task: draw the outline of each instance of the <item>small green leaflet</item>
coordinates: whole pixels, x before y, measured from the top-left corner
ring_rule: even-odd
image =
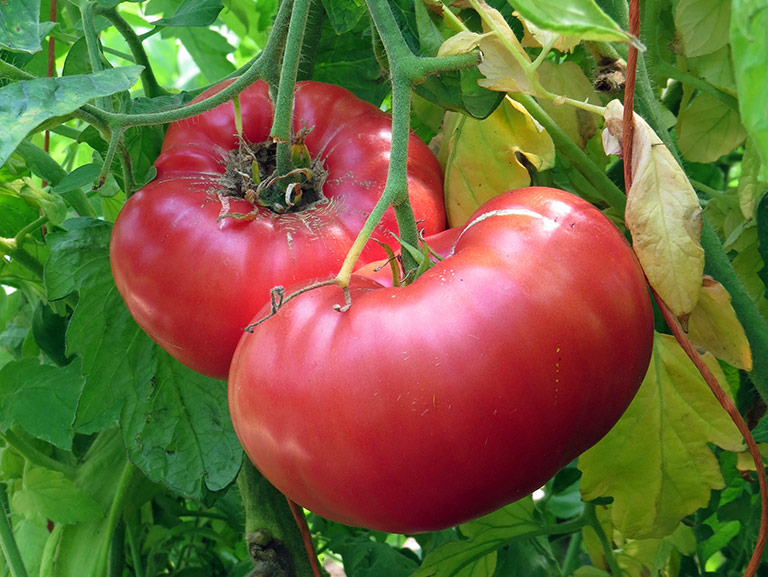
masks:
[[[30,467],[24,472],[22,489],[13,495],[13,509],[21,512],[28,518],[42,523],[49,519],[55,523],[72,524],[104,517],[104,512],[95,500],[75,485],[72,480],[68,479],[60,472],[40,467]]]
[[[0,124],[4,131],[4,137],[0,142],[0,165],[4,164],[19,144],[34,128],[47,119],[71,113],[95,98],[108,96],[132,87],[137,81],[142,69],[139,65],[101,71],[93,74],[51,78],[42,78],[14,83],[0,88]]]
[[[578,37],[584,40],[628,42],[639,44],[638,40],[623,30],[592,0],[507,0],[524,18],[540,28],[566,36]]]
[[[214,23],[223,8],[223,4],[221,0],[184,0],[171,18],[163,18],[153,23],[158,26],[181,27],[205,27]]]
[[[367,10],[362,0],[322,0],[326,15],[334,31],[339,35],[349,32],[355,27]]]
[[[765,57],[768,52],[768,0],[732,0],[731,12],[730,38],[737,85],[739,94],[739,105],[742,121],[747,132],[754,142],[762,162],[762,167],[760,173],[762,182],[768,181],[768,100],[764,97],[768,90],[768,64]]]
[[[14,51],[33,53],[41,50],[40,28],[39,24],[40,10],[40,2],[35,0],[11,0],[10,2],[4,1],[0,6],[0,48],[4,47]]]

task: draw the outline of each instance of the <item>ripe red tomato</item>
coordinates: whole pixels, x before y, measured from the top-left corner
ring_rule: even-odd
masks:
[[[310,279],[327,278],[337,273],[343,259],[383,189],[387,175],[391,135],[391,117],[342,88],[315,82],[302,82],[295,89],[294,132],[311,129],[304,141],[313,159],[322,159],[327,175],[322,191],[327,200],[296,213],[277,214],[261,206],[251,220],[218,219],[222,210],[220,178],[225,169],[225,155],[239,145],[231,101],[199,116],[170,125],[157,163],[157,178],[131,197],[121,211],[112,233],[110,258],[116,285],[135,320],[154,340],[185,365],[210,376],[225,378],[239,337],[251,318],[270,298],[271,288]],[[434,156],[424,143],[413,135],[409,145],[409,191],[415,214],[429,235],[443,229],[445,221],[441,170]],[[267,141],[274,113],[265,83],[259,81],[240,94],[244,139],[255,143]],[[373,237],[382,242],[397,244],[388,231],[397,230],[393,211],[389,210]],[[384,257],[385,253],[376,242],[369,242],[359,262],[363,263]],[[248,201],[231,198],[229,212],[247,213],[255,209]],[[222,89],[225,83],[204,94],[200,98]]]
[[[539,488],[557,471],[606,434],[630,403],[648,367],[652,345],[653,319],[644,276],[632,250],[615,226],[591,205],[567,192],[535,187],[504,194],[483,205],[461,232],[451,254],[407,287],[387,288],[366,277],[352,277],[350,310],[340,313],[332,306],[344,302],[341,289],[333,285],[301,294],[240,340],[229,375],[229,405],[235,429],[249,457],[265,476],[291,499],[318,514],[343,523],[391,532],[411,533],[442,529],[490,512]]]

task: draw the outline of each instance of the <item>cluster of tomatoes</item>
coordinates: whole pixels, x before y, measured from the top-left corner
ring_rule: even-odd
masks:
[[[157,343],[184,364],[204,374],[228,380],[230,411],[236,432],[253,464],[286,496],[318,514],[343,523],[392,532],[411,533],[440,529],[472,519],[528,494],[608,432],[631,401],[648,367],[652,342],[652,312],[642,271],[622,233],[595,207],[571,193],[540,187],[504,192],[480,208],[464,226],[445,231],[441,167],[427,146],[414,135],[409,142],[408,182],[411,205],[430,246],[443,258],[407,286],[391,286],[370,263],[387,257],[381,243],[397,248],[395,216],[390,208],[360,257],[361,271],[352,277],[347,296],[334,284],[303,292],[249,332],[243,329],[270,314],[272,288],[283,285],[285,295],[335,275],[383,189],[388,171],[391,131],[390,116],[339,87],[307,81],[297,85],[293,124],[325,175],[321,195],[302,208],[278,212],[221,189],[231,151],[268,140],[274,110],[265,84],[257,82],[240,95],[242,132],[238,135],[232,103],[169,126],[153,181],[129,199],[116,221],[111,242],[111,263],[116,284],[135,320]],[[350,308],[339,310],[348,295]]]

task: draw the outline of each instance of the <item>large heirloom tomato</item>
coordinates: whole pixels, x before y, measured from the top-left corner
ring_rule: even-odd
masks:
[[[535,187],[505,194],[485,204],[461,230],[450,255],[406,287],[387,288],[366,277],[352,277],[350,309],[342,313],[333,307],[345,301],[340,288],[329,286],[302,293],[240,340],[229,374],[229,405],[235,429],[249,457],[265,476],[291,499],[318,514],[343,523],[392,532],[410,533],[441,529],[489,512],[539,488],[557,471],[606,434],[630,403],[648,367],[652,345],[653,317],[643,273],[623,235],[594,206],[566,192]]]
[[[391,117],[339,87],[315,82],[304,82],[297,85],[294,109],[294,132],[302,135],[312,159],[319,160],[327,173],[322,190],[323,198],[297,212],[279,214],[231,195],[231,182],[238,173],[226,161],[240,144],[236,131],[233,104],[229,102],[199,116],[170,125],[156,166],[157,177],[128,200],[116,222],[111,241],[111,264],[116,284],[135,320],[159,344],[185,365],[210,376],[225,378],[239,337],[258,309],[269,300],[272,287],[335,275],[352,243],[384,188],[388,167],[391,133]],[[414,211],[428,235],[444,229],[441,170],[434,156],[423,142],[413,136],[409,144],[408,183]],[[266,85],[259,81],[240,94],[243,140],[252,143],[267,141],[274,113]],[[383,243],[396,243],[388,231],[397,230],[394,215],[390,208],[373,237]],[[369,242],[360,259],[363,263],[386,255],[376,242]],[[247,220],[220,215],[248,214]],[[239,169],[251,170],[250,161]],[[200,97],[222,89],[223,84]]]

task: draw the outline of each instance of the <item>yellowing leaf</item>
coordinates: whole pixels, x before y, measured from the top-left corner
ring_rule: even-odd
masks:
[[[699,295],[704,265],[704,252],[700,243],[702,220],[698,199],[685,173],[647,123],[635,114],[632,163],[633,181],[629,192],[624,220],[632,234],[634,248],[651,285],[677,316],[688,314],[693,310]],[[606,152],[610,154],[621,143],[623,106],[617,99],[608,103],[605,113],[606,127],[603,137]]]
[[[557,65],[545,60],[538,69],[541,83],[546,89],[555,94],[566,95],[576,100],[589,102],[600,106],[600,101],[593,88],[592,84],[578,65],[572,62],[565,62]],[[586,147],[587,142],[597,131],[596,115],[572,106],[558,105],[547,99],[541,99],[539,103],[558,125],[575,142],[582,148]]]
[[[688,160],[701,163],[710,163],[729,153],[745,141],[746,132],[741,124],[739,113],[726,105],[716,98],[707,94],[700,94],[693,99],[690,105],[679,113],[676,130],[678,137],[678,144],[683,155]]]
[[[521,162],[520,155],[539,171],[553,166],[555,154],[551,138],[532,118],[520,104],[508,98],[485,120],[477,120],[462,114],[450,112],[446,113],[442,145],[438,156],[445,173],[444,187],[449,222],[452,227],[463,225],[480,205],[491,198],[512,189],[530,185],[530,177],[527,167]]]
[[[696,368],[675,340],[670,335],[656,335],[650,367],[637,395],[617,425],[596,445],[579,457],[579,467],[582,471],[581,490],[585,501],[607,496],[615,498],[611,508],[613,524],[627,539],[664,538],[676,529],[681,519],[709,503],[711,489],[723,488],[723,481],[717,460],[707,444],[713,443],[728,451],[741,451],[742,440],[736,427],[711,392]],[[706,361],[722,383],[726,381],[715,360],[707,354]]]
[[[730,295],[720,283],[705,277],[697,304],[690,316],[688,326],[690,340],[696,345],[711,353],[718,358],[724,360],[734,367],[748,371],[752,371],[752,359],[751,350],[744,331],[731,304]]]
[[[494,91],[521,93],[535,93],[524,65],[532,63],[530,59],[514,33],[500,12],[481,1],[480,5],[484,15],[483,26],[484,33],[479,43],[483,58],[478,68],[485,78],[478,81],[479,85]],[[492,22],[493,29],[487,24],[486,19]]]
[[[452,55],[463,54],[469,52],[478,46],[484,35],[468,31],[462,31],[447,39],[440,47],[437,54],[438,57]]]

